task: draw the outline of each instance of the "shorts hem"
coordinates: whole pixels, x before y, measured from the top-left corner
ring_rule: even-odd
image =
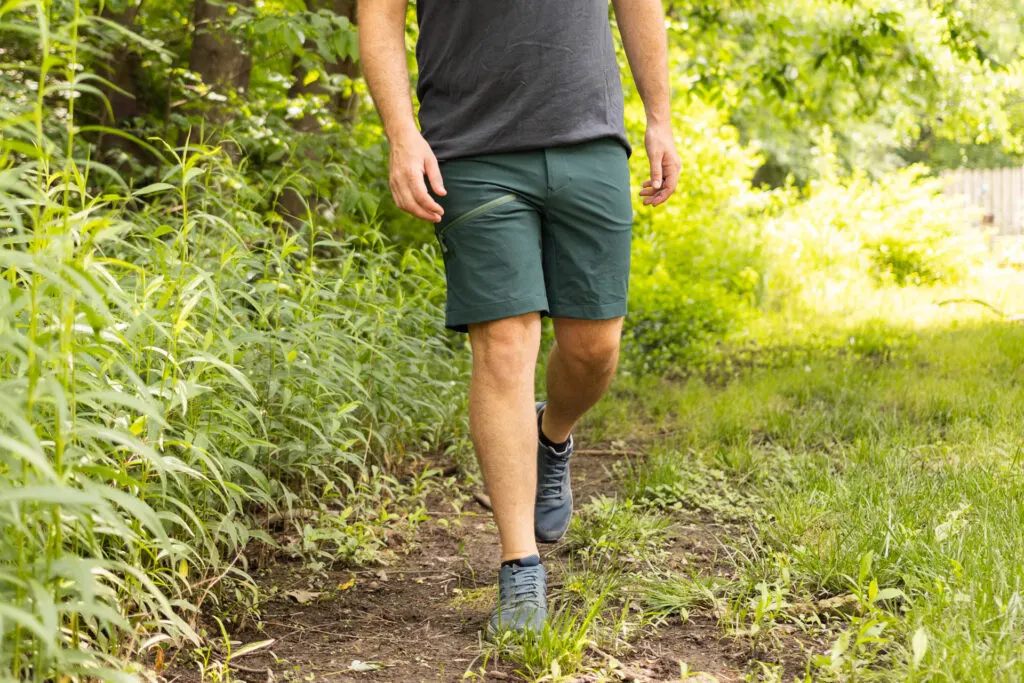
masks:
[[[548,314],[548,303],[545,296],[529,297],[493,303],[464,310],[447,312],[445,326],[451,330],[465,333],[469,331],[469,325],[505,319],[533,312],[538,312],[543,316]]]
[[[561,318],[591,320],[608,320],[626,316],[628,309],[627,300],[624,299],[620,301],[603,304],[577,305],[554,305],[550,307],[549,316],[553,318]]]

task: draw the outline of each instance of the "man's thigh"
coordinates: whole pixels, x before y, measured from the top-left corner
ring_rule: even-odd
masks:
[[[620,318],[626,314],[632,229],[632,207],[628,161],[624,148],[616,140],[604,139],[551,152],[551,180],[554,188],[547,204],[543,224],[544,266],[550,314],[553,318],[600,320]]]
[[[445,209],[444,217],[436,230],[445,264],[447,285],[446,325],[453,330],[467,331],[470,325],[548,310],[542,258],[541,212],[535,200],[538,184],[543,185],[543,158],[538,154],[523,153],[496,155],[450,161],[440,165],[448,196],[436,198]]]

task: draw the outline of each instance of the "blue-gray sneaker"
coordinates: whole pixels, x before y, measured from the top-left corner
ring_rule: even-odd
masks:
[[[573,509],[573,500],[570,482],[570,470],[569,463],[573,450],[573,441],[571,435],[568,444],[564,451],[560,452],[546,446],[538,438],[537,477],[537,487],[534,516],[536,541],[543,543],[554,543],[564,536],[569,526]],[[537,403],[538,421],[546,402]]]
[[[499,569],[499,588],[497,605],[490,616],[487,627],[488,638],[510,630],[520,632],[526,631],[541,632],[547,617],[546,584],[546,570],[535,555],[523,560],[532,564],[522,566],[504,565]]]

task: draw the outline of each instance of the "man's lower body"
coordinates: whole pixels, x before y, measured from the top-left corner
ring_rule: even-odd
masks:
[[[470,429],[502,541],[498,604],[489,624],[490,630],[540,628],[546,616],[545,577],[536,543],[555,541],[566,532],[573,507],[568,478],[573,426],[606,390],[615,372],[627,294],[632,215],[626,150],[615,140],[603,139],[571,146],[457,159],[440,165],[448,195],[438,199],[446,211],[437,231],[446,267],[448,294],[446,325],[469,333],[474,357],[470,393]],[[540,344],[542,314],[553,318],[555,341],[548,363],[546,403],[534,403],[535,371]]]

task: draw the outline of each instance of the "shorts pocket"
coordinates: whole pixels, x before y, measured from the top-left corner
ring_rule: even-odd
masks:
[[[442,253],[446,258],[450,256],[453,248],[447,237],[452,230],[478,217],[516,200],[519,197],[511,192],[486,202],[468,211],[437,230],[437,237],[441,247]]]

